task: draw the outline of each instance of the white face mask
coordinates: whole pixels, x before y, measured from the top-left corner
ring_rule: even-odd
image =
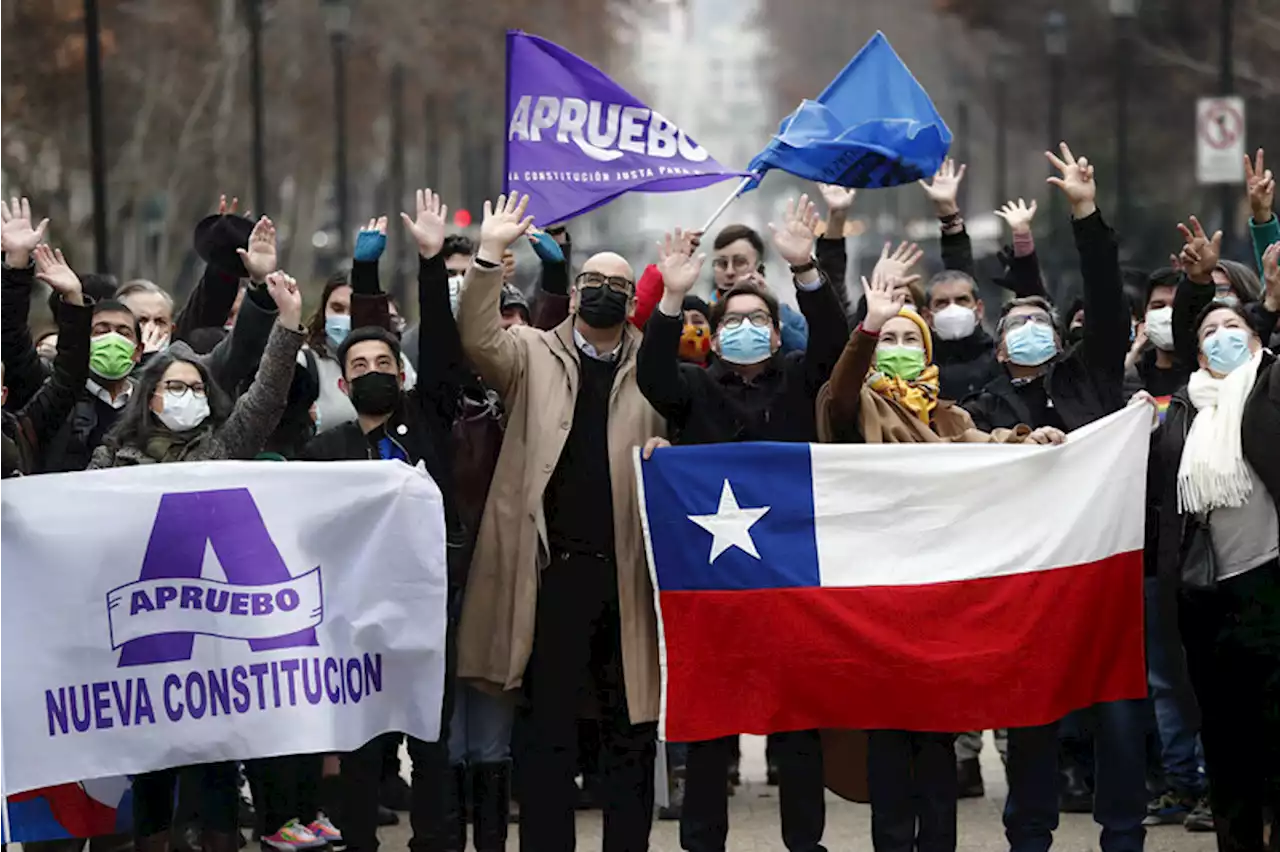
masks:
[[[1145,319],[1145,330],[1147,337],[1154,346],[1161,350],[1170,351],[1174,349],[1172,322],[1173,307],[1165,307],[1147,311]]]
[[[163,392],[163,410],[156,415],[164,425],[174,432],[185,432],[197,427],[209,416],[210,411],[207,397],[198,397],[189,389],[181,393],[167,391]]]
[[[975,309],[953,303],[933,314],[933,329],[941,340],[958,340],[971,336],[977,327],[978,323]]]

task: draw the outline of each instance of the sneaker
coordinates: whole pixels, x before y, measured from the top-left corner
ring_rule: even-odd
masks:
[[[307,828],[313,835],[331,845],[342,845],[344,840],[341,833],[325,814],[321,813]]]
[[[1213,832],[1215,828],[1214,817],[1207,797],[1203,795],[1187,815],[1183,823],[1187,831],[1195,833],[1208,832]]]
[[[319,838],[295,819],[288,822],[274,834],[262,838],[261,843],[283,852],[291,852],[295,850],[316,849],[327,845],[326,841]]]
[[[1182,795],[1169,791],[1150,801],[1147,807],[1147,814],[1142,823],[1146,826],[1184,824],[1186,818],[1196,804],[1195,797]]]
[[[985,790],[980,764],[978,758],[968,758],[957,762],[958,792],[958,798],[984,798]]]

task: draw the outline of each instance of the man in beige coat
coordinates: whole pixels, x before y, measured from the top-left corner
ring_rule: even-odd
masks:
[[[588,714],[600,719],[606,850],[636,852],[647,848],[653,803],[653,769],[659,696],[658,653],[653,594],[646,563],[634,477],[633,451],[664,431],[663,421],[640,393],[634,375],[641,334],[627,322],[635,307],[635,275],[626,260],[610,252],[589,258],[573,284],[569,319],[551,331],[500,326],[501,254],[528,229],[527,200],[513,196],[485,206],[479,250],[466,278],[456,317],[464,351],[486,383],[501,395],[508,415],[505,436],[483,516],[465,596],[459,634],[459,676],[521,693],[521,710],[528,737],[520,774],[521,848],[527,852],[573,849],[577,718]]]

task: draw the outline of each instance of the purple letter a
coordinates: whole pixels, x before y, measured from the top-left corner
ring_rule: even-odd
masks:
[[[268,533],[248,488],[167,494],[162,496],[144,559],[140,580],[200,578],[207,542],[211,543],[230,583],[241,585],[265,585],[289,581],[291,575]],[[191,659],[195,634],[169,633],[130,640],[122,645],[119,666],[155,664]],[[291,635],[248,641],[252,650],[258,651],[319,644],[313,627]]]

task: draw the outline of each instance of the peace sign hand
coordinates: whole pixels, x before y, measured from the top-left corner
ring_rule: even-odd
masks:
[[[1261,224],[1270,220],[1273,214],[1275,191],[1275,182],[1272,171],[1265,168],[1264,149],[1258,148],[1256,154],[1256,165],[1246,154],[1244,158],[1247,192],[1254,224]]]

